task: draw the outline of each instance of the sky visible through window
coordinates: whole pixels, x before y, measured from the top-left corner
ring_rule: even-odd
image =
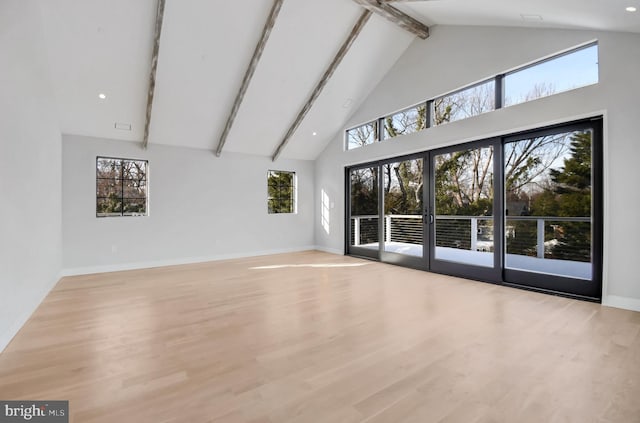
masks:
[[[532,66],[507,75],[504,79],[505,107],[545,96],[592,84],[598,83],[598,45],[593,45],[570,53]]]
[[[454,91],[432,100],[433,105],[431,122],[427,121],[426,107],[424,103],[381,118],[346,131],[346,149],[353,149],[408,133],[416,132],[430,127],[467,118],[495,110],[495,97],[499,94],[496,90],[495,77],[484,82],[464,89]],[[598,83],[599,79],[598,46],[596,42],[507,73],[503,79],[503,108],[574,89]],[[378,134],[378,121],[383,125],[381,140]]]

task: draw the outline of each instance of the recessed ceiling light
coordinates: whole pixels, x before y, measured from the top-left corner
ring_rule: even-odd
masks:
[[[628,7],[627,6],[625,10],[629,12],[636,12],[638,8],[631,6]]]
[[[315,136],[317,135],[317,132],[313,132],[312,135]]]
[[[99,93],[98,97],[101,99],[106,99],[106,95],[103,93]]]

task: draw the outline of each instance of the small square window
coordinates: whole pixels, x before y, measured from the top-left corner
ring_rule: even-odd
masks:
[[[134,160],[115,158],[97,157],[96,162],[96,217],[123,216],[148,216],[148,197],[147,193],[148,182],[147,178],[148,162],[144,160]]]
[[[295,172],[268,170],[268,214],[285,213],[296,213],[296,181]]]

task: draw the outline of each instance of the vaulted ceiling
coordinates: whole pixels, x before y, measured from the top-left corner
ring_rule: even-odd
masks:
[[[622,32],[640,32],[640,0],[477,0],[473,1],[465,0],[402,0],[393,3],[395,7],[410,14],[427,25],[468,25],[577,29],[589,29]],[[630,6],[635,6],[639,12],[629,13],[625,9]]]
[[[157,0],[41,0],[45,39],[48,46],[50,68],[62,132],[141,142],[143,137]],[[215,1],[206,0],[166,0],[148,144],[161,144],[215,150],[233,103],[273,2],[269,0]],[[285,0],[225,144],[223,150],[271,156],[362,12],[362,7],[352,0]],[[374,13],[282,153],[283,158],[315,159],[333,137],[342,130],[347,120],[416,37]],[[393,6],[426,24],[528,26],[596,29],[640,32],[639,16],[625,12],[624,7],[640,0],[539,0],[535,2],[520,0],[427,0],[394,2]],[[125,130],[116,128],[116,123],[124,124]]]

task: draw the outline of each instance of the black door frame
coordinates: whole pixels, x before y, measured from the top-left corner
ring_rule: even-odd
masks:
[[[603,152],[602,117],[556,125],[536,130],[524,132],[503,137],[503,146],[508,143],[530,138],[583,130],[592,130],[591,169],[592,174],[591,199],[591,226],[592,236],[591,240],[592,274],[591,281],[563,276],[553,275],[506,268],[503,269],[503,280],[505,285],[537,290],[556,294],[567,295],[588,300],[598,301],[602,298],[603,214]]]
[[[379,160],[356,165],[345,168],[345,250],[346,254],[364,258],[380,260],[386,263],[395,264],[423,270],[429,270],[429,256],[427,248],[429,236],[427,200],[430,196],[430,185],[429,181],[430,169],[429,152],[421,152],[387,159]],[[404,161],[422,158],[423,162],[423,233],[422,237],[423,243],[423,258],[385,251],[384,246],[384,176],[381,167],[386,164]],[[378,177],[378,249],[376,250],[351,245],[352,228],[351,223],[351,171],[360,169],[377,167]]]
[[[459,144],[452,146],[345,167],[345,253],[351,255],[454,276],[592,301],[600,301],[602,297],[603,209],[603,119],[599,116],[585,119]],[[504,144],[517,140],[577,130],[593,129],[592,151],[592,281],[504,268],[505,247],[504,160]],[[493,146],[494,196],[494,268],[489,268],[435,259],[434,231],[435,184],[433,159],[436,155],[459,150]],[[423,251],[424,259],[383,251],[384,224],[383,177],[381,170],[383,164],[398,162],[417,158],[423,158]],[[369,167],[378,167],[378,251],[350,245],[351,230],[350,214],[351,190],[350,171]]]
[[[345,168],[345,229],[344,233],[345,237],[345,250],[346,254],[364,258],[379,260],[379,249],[377,250],[351,245],[352,228],[351,221],[351,171],[361,169],[377,167],[378,177],[378,182],[380,178],[380,166],[375,162],[370,162]],[[379,215],[380,192],[380,185],[379,182],[377,188],[378,192],[378,213]],[[380,233],[378,233],[378,240],[380,237]]]
[[[493,148],[493,169],[494,181],[493,216],[494,250],[493,267],[484,267],[458,262],[454,262],[437,259],[435,255],[436,246],[429,243],[430,264],[430,270],[439,273],[495,283],[502,283],[502,270],[503,245],[501,236],[503,220],[501,211],[503,207],[502,188],[501,174],[502,158],[501,138],[496,137],[432,150],[429,155],[431,168],[430,183],[431,192],[435,192],[435,156],[458,151],[490,147]],[[431,195],[429,199],[431,215],[430,220],[430,239],[435,241],[436,219],[435,195]]]
[[[423,253],[422,257],[413,256],[386,251],[384,248],[384,219],[379,219],[380,246],[380,260],[386,263],[396,264],[408,267],[425,270],[429,270],[429,222],[428,203],[427,199],[430,198],[430,181],[429,183],[430,168],[429,153],[418,153],[379,161],[381,171],[383,165],[411,160],[419,159],[423,160],[423,189],[422,196],[423,200],[422,221],[422,243]],[[379,191],[380,193],[379,216],[384,216],[384,178],[381,174]]]

